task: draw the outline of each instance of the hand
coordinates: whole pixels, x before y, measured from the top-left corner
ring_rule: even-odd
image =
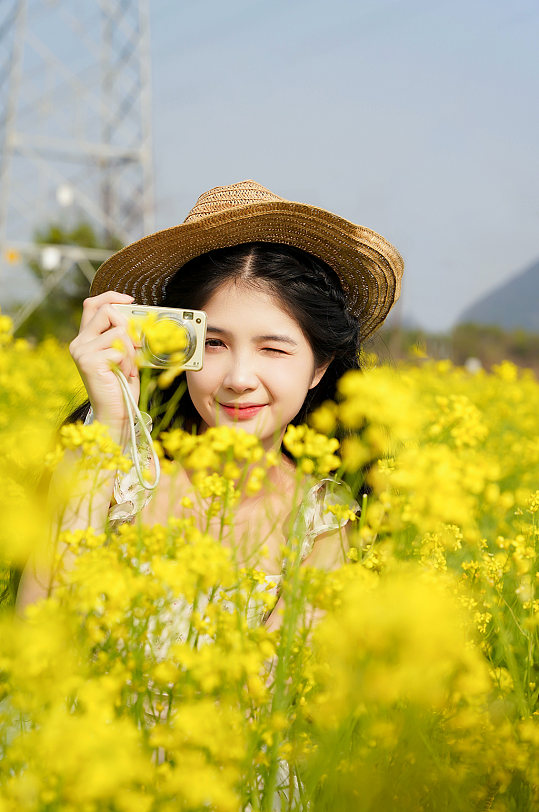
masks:
[[[70,352],[76,364],[89,396],[95,419],[108,425],[114,430],[122,432],[127,420],[127,413],[121,388],[117,377],[111,367],[116,365],[125,376],[134,399],[138,403],[140,391],[140,382],[138,369],[135,358],[136,348],[127,331],[127,319],[111,305],[133,303],[133,296],[112,291],[107,292],[85,299],[83,305],[83,312],[79,333],[69,346]],[[122,350],[115,345],[122,344]]]

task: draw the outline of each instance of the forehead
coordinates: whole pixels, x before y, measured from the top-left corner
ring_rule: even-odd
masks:
[[[212,318],[241,319],[238,325],[256,323],[260,322],[286,325],[289,329],[302,333],[301,327],[280,299],[266,282],[257,280],[255,284],[249,281],[239,279],[224,283],[216,290],[203,307],[208,315],[209,325]]]

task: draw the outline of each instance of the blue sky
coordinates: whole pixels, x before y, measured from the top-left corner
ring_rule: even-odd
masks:
[[[283,197],[317,205],[379,231],[399,248],[406,262],[400,316],[431,330],[448,330],[465,307],[539,258],[539,3],[534,0],[229,0],[150,0],[153,146],[155,170],[156,227],[166,227],[182,221],[200,193],[214,186],[253,178]],[[77,56],[77,42],[59,29],[55,10],[75,11],[75,5],[31,0],[38,10],[31,18],[55,55],[67,60]],[[77,4],[82,31],[99,40],[99,3]],[[31,172],[12,187],[32,212],[39,194]],[[57,94],[56,124],[77,119],[67,95]],[[7,290],[23,290],[23,271],[17,266],[6,269]],[[91,108],[82,129],[88,139],[100,121]],[[25,100],[31,114],[41,106],[40,85],[34,77],[35,100]],[[80,51],[80,77],[91,75]]]
[[[539,257],[539,5],[536,0],[486,1],[370,0],[288,0],[191,0],[154,0],[151,5],[154,139],[158,228],[180,222],[200,192],[213,186],[252,177],[282,196],[319,205],[379,231],[397,246],[407,262],[401,314],[431,329],[447,329],[465,306]]]

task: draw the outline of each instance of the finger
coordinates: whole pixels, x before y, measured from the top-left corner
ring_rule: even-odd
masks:
[[[105,351],[104,352],[108,369],[119,369],[123,374],[127,382],[132,385],[134,384],[138,377],[138,371],[135,365],[119,350],[115,348],[112,348]],[[136,369],[135,375],[130,374]]]
[[[103,305],[96,313],[94,317],[88,325],[88,330],[95,332],[106,332],[112,327],[121,327],[125,329],[130,338],[131,343],[136,349],[142,346],[140,342],[133,339],[127,328],[131,318],[130,314],[116,309],[113,303]]]
[[[97,381],[101,381],[101,386],[104,380],[110,380],[110,376],[116,368],[121,371],[128,382],[133,388],[139,386],[138,375],[138,370],[131,360],[119,349],[115,347],[107,347],[98,354],[94,352],[87,352],[83,354],[79,360],[79,370],[82,378],[90,389],[100,385]]]
[[[128,319],[125,314],[117,310],[112,303],[105,303],[94,312],[92,317],[87,321],[83,327],[81,321],[81,328],[75,342],[79,339],[84,342],[92,340],[96,336],[105,332],[114,327],[121,327],[126,328],[128,323]]]
[[[84,329],[94,316],[96,312],[104,305],[113,303],[122,304],[128,304],[134,301],[134,297],[130,295],[121,293],[114,291],[107,291],[103,293],[92,297],[86,298],[83,302],[83,310],[80,330]]]
[[[125,361],[125,357],[121,350],[111,347],[109,347],[102,350],[97,356],[95,352],[87,352],[82,354],[78,360],[79,364],[79,370],[84,381],[90,384],[96,380],[96,376],[102,377],[103,373],[109,376],[113,367],[120,367]]]
[[[124,326],[120,325],[109,329],[89,340],[84,340],[84,336],[80,336],[70,344],[70,352],[77,365],[86,373],[91,373],[92,370],[101,371],[107,367],[107,358],[106,351],[112,348],[120,352],[128,363],[127,373],[131,374],[132,369],[136,366],[136,351],[131,339]]]
[[[111,347],[119,350],[134,363],[136,350],[128,333],[123,324],[110,328],[92,339],[81,343],[84,352],[91,352],[98,353]]]
[[[128,383],[129,384],[137,379],[138,379],[138,369],[134,360],[124,355],[121,360],[118,364],[118,366],[124,375]]]

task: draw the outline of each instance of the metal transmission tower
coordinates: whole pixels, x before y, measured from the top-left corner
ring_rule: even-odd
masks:
[[[85,0],[84,4],[69,0],[1,0],[0,13],[0,301],[11,306],[16,327],[22,323],[64,277],[79,268],[90,281],[96,264],[107,258],[116,242],[127,243],[153,230],[153,201],[149,34],[149,0]],[[35,229],[45,230],[55,222],[65,230],[88,222],[100,245],[35,244]],[[41,267],[39,289],[26,266],[33,262]],[[26,304],[16,306],[16,299],[26,298]]]

